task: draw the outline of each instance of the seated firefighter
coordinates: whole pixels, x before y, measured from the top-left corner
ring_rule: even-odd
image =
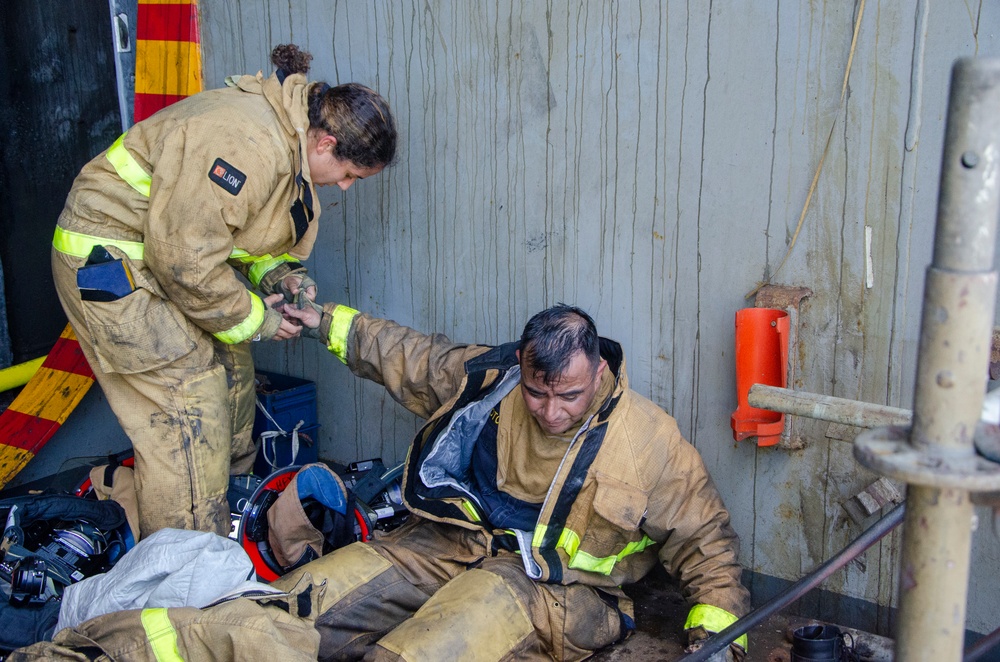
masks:
[[[621,345],[598,336],[593,320],[582,309],[560,304],[532,316],[519,341],[495,347],[455,344],[441,334],[429,335],[337,305],[286,305],[284,313],[301,321],[305,334],[320,338],[356,375],[382,384],[396,401],[427,421],[411,444],[404,472],[402,493],[412,515],[403,526],[370,543],[354,543],[305,565],[275,583],[292,586],[306,572],[328,585],[316,625],[321,634],[320,659],[493,660],[551,658],[576,661],[626,637],[634,627],[632,603],[619,587],[643,578],[659,558],[692,604],[685,627],[693,645],[735,622],[749,607],[749,593],[740,583],[739,544],[723,503],[695,448],[683,439],[673,418],[628,387]],[[746,641],[744,636],[718,659],[742,659]]]

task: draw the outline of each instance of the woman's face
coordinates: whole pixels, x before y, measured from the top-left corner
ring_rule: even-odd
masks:
[[[310,132],[307,143],[307,157],[311,179],[314,185],[320,186],[335,185],[345,191],[357,180],[375,175],[382,171],[385,166],[380,166],[368,168],[360,166],[350,161],[342,160],[335,156],[336,138],[330,134]]]

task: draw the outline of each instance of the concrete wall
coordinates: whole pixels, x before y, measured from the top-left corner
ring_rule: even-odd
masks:
[[[312,77],[333,82],[360,81],[378,89],[394,107],[402,140],[398,165],[348,191],[324,190],[321,238],[309,266],[324,298],[463,341],[498,343],[515,338],[531,313],[558,301],[577,303],[594,314],[602,333],[623,342],[632,387],[665,407],[704,456],[743,540],[742,563],[758,575],[793,581],[860,533],[840,505],[877,478],[853,460],[849,435],[813,420],[795,422],[800,448],[759,449],[750,442],[734,443],[728,421],[735,404],[733,320],[736,309],[754,304],[746,295],[762,281],[809,287],[793,358],[799,390],[911,408],[924,269],[930,261],[950,67],[957,56],[1000,56],[1000,3],[972,0],[867,0],[842,108],[839,101],[860,2],[837,0],[806,2],[451,2],[201,0],[206,87],[220,86],[226,74],[267,70],[270,47],[289,40],[314,53]],[[418,422],[371,384],[358,382],[316,342],[258,347],[260,367],[312,379],[318,383],[323,457],[345,461],[375,456],[400,461]],[[898,532],[827,582],[826,589],[884,607],[895,603]],[[985,512],[975,542],[968,627],[983,633],[1000,625],[997,541]],[[834,133],[802,230],[798,219],[832,125]],[[878,607],[868,628],[885,630],[889,611]]]

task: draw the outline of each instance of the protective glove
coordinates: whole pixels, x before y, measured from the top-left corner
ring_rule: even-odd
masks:
[[[317,289],[317,283],[307,275],[305,270],[303,269],[288,273],[277,285],[275,289],[275,293],[281,293],[284,297],[286,302],[291,303],[296,303],[296,297],[300,294],[305,295],[301,298],[313,300]],[[314,288],[311,297],[305,293],[310,287]],[[293,286],[297,288],[297,292],[293,294],[292,289]]]
[[[728,648],[714,654],[709,658],[707,662],[743,662],[746,652],[739,644],[731,643]],[[692,653],[701,649],[713,633],[710,633],[700,626],[687,630],[688,645],[685,649],[685,653]]]
[[[272,340],[280,327],[283,319],[280,312],[272,308],[267,308],[264,319],[256,334],[251,340]]]

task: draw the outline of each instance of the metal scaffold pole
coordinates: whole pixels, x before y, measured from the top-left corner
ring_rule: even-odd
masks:
[[[953,67],[943,157],[933,259],[927,271],[917,365],[912,426],[882,428],[862,433],[855,444],[855,457],[871,469],[908,483],[899,584],[899,612],[895,658],[901,662],[945,662],[962,660],[974,512],[970,492],[994,490],[1000,485],[1000,468],[976,454],[975,444],[988,372],[997,283],[993,265],[1000,197],[1000,60],[961,59]]]

